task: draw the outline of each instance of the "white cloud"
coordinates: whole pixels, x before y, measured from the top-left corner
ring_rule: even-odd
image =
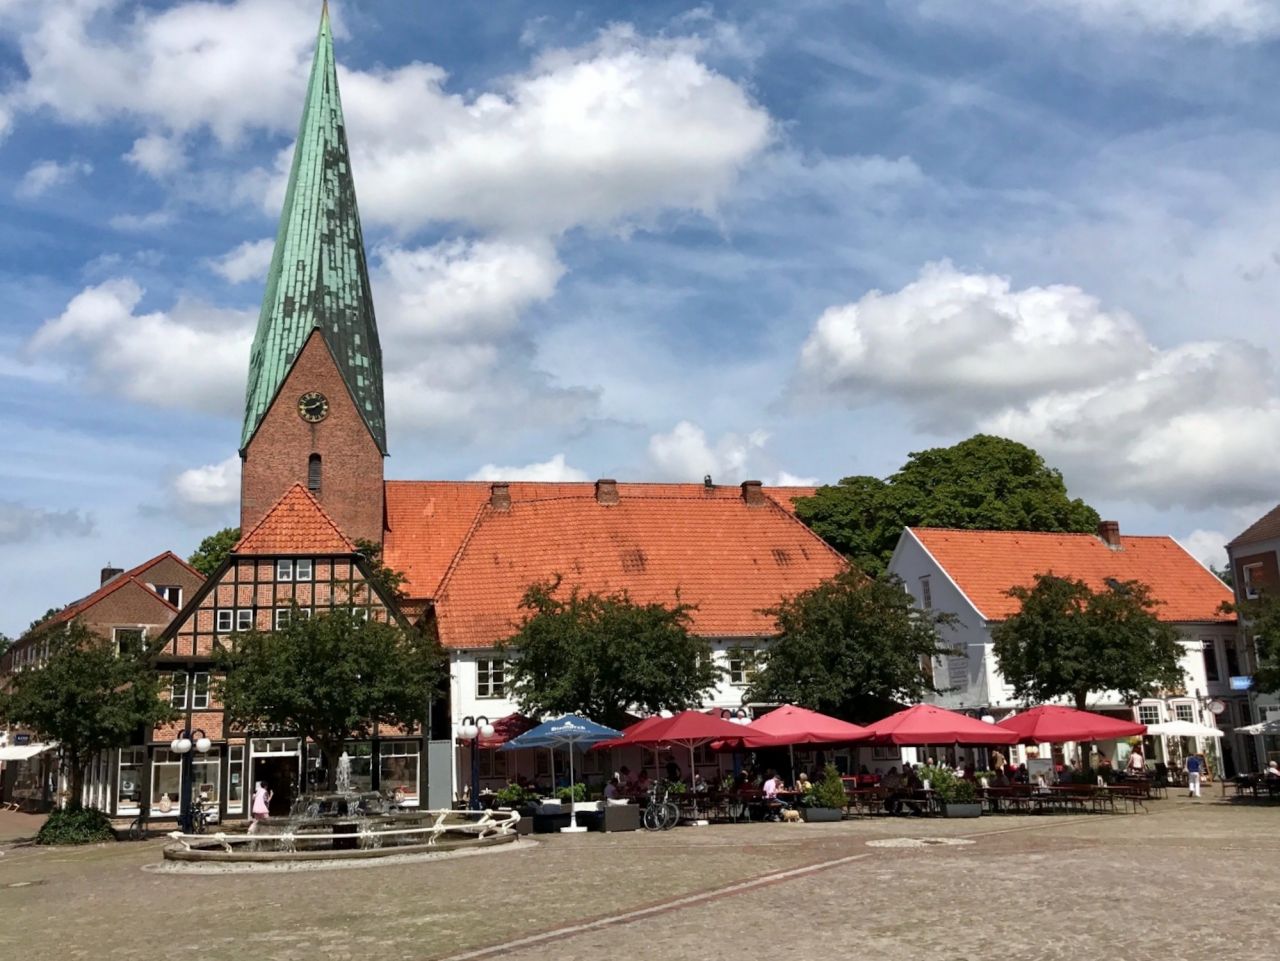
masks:
[[[1280,9],[1273,0],[1033,0],[1036,5],[1047,10],[1075,15],[1094,25],[1124,30],[1143,29],[1187,35],[1210,34],[1243,40],[1256,40],[1280,34]]]
[[[789,487],[812,487],[820,485],[820,481],[817,477],[809,476],[799,476],[783,470],[771,478],[766,478],[765,482],[768,486]]]
[[[26,506],[12,501],[0,501],[0,544],[13,544],[27,542],[46,536],[87,536],[93,532],[94,525],[91,519],[79,511],[53,511]]]
[[[91,174],[93,170],[92,164],[82,161],[61,162],[50,160],[43,160],[35,163],[29,168],[20,181],[15,191],[16,196],[26,199],[33,199],[54,188],[68,184],[77,178]]]
[[[123,156],[131,164],[154,177],[162,177],[175,172],[185,165],[186,159],[182,144],[179,138],[154,133],[138,138],[134,143],[131,150]]]
[[[1055,390],[1095,384],[1146,362],[1152,351],[1136,321],[1124,312],[1103,310],[1097,299],[1071,286],[1035,287],[1014,291],[1005,277],[961,273],[946,261],[925,266],[916,281],[891,294],[873,290],[854,303],[828,308],[818,320],[801,353],[802,390],[832,391],[863,399],[890,393],[940,421],[971,415],[975,409],[996,409]]]
[[[558,453],[547,461],[520,466],[500,466],[493,464],[486,464],[471,475],[468,480],[491,481],[525,481],[564,482],[585,481],[589,479],[586,473],[567,464],[564,453]]]
[[[237,503],[240,495],[240,480],[241,460],[237,453],[220,462],[186,470],[176,477],[173,483],[174,490],[180,502],[186,506],[202,508],[223,506]]]
[[[136,312],[145,291],[131,278],[116,278],[84,289],[70,301],[61,315],[44,323],[33,337],[29,348],[38,353],[57,353],[81,365],[88,382],[97,389],[161,408],[178,407],[223,414],[237,413],[243,402],[244,379],[255,320],[249,312],[217,309],[181,300],[170,312]]]
[[[249,281],[261,281],[265,280],[274,249],[274,239],[267,238],[261,240],[244,242],[222,256],[209,262],[210,269],[231,283],[237,284]]]
[[[165,209],[160,209],[143,214],[126,214],[116,215],[110,218],[109,223],[112,228],[123,232],[142,233],[158,229],[167,226],[175,219],[172,211]]]
[[[1221,570],[1227,566],[1227,557],[1225,545],[1230,538],[1217,530],[1196,529],[1186,536],[1178,539],[1179,543],[1194,557],[1203,563]]]
[[[1280,403],[1272,363],[1266,352],[1243,342],[1196,342],[1158,350],[1130,315],[1104,309],[1096,299],[1075,287],[1059,286],[1013,291],[1005,278],[960,274],[947,264],[926,267],[919,280],[892,294],[870,293],[855,304],[831,308],[822,315],[801,352],[800,369],[807,390],[860,405],[886,397],[897,399],[926,426],[997,433],[1032,445],[1087,495],[1132,498],[1161,508],[1179,505],[1198,508],[1255,503],[1273,494],[1280,482]]]
[[[686,420],[676,424],[670,432],[651,435],[648,445],[649,458],[660,476],[665,479],[692,482],[710,474],[716,483],[734,483],[747,478],[749,464],[762,452],[769,438],[768,432],[757,430],[746,434],[726,433],[713,443],[699,425]]]

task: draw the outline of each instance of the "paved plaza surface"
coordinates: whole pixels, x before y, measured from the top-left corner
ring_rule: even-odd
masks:
[[[0,956],[112,959],[426,959],[478,957],[599,961],[603,957],[734,960],[771,954],[818,958],[829,952],[886,959],[1181,958],[1271,956],[1275,953],[1274,906],[1280,902],[1280,807],[1173,798],[1148,804],[1151,815],[1017,816],[961,820],[878,818],[831,824],[749,824],[677,829],[671,833],[549,836],[528,847],[454,859],[326,871],[198,876],[143,871],[159,860],[161,841],[57,849],[0,845]],[[924,838],[972,843],[899,846]]]

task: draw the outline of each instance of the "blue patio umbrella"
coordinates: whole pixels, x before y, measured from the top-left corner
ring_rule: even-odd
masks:
[[[569,749],[570,771],[570,805],[571,815],[570,826],[561,830],[569,832],[578,832],[586,828],[578,828],[572,795],[574,781],[574,747],[589,747],[599,742],[620,737],[620,732],[586,718],[575,715],[567,715],[557,719],[544,722],[502,745],[498,750],[507,751],[531,748],[553,748],[566,745]]]

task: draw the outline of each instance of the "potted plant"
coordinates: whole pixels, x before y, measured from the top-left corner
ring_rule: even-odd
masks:
[[[517,811],[521,815],[517,827],[517,832],[522,835],[532,834],[533,826],[533,817],[536,809],[537,793],[530,789],[514,783],[509,783],[494,794],[495,807]]]
[[[949,818],[972,818],[981,816],[981,804],[978,798],[977,789],[973,782],[957,776],[950,772],[940,770],[934,773],[932,788],[937,793],[942,804],[943,816]]]
[[[843,817],[844,809],[848,802],[844,784],[836,767],[829,763],[824,769],[823,777],[811,786],[802,799],[802,816],[806,821],[819,822],[840,821]]]

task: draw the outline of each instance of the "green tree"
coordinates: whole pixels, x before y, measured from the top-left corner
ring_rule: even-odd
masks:
[[[42,615],[33,620],[29,625],[26,633],[30,633],[54,617],[64,609],[60,607],[51,607]]]
[[[925,693],[936,691],[928,665],[933,657],[953,653],[953,648],[944,643],[940,632],[954,623],[954,615],[917,608],[898,577],[887,575],[872,579],[857,571],[846,571],[782,602],[770,612],[777,619],[777,633],[764,650],[760,665],[748,687],[747,698],[754,701],[787,702],[846,717],[864,717],[869,709],[889,701],[918,701]]]
[[[1252,685],[1254,690],[1264,693],[1280,692],[1280,595],[1263,591],[1258,598],[1244,601],[1238,604],[1224,603],[1221,608],[1224,612],[1233,613],[1238,617],[1246,635],[1253,638],[1257,659]]]
[[[1116,691],[1132,702],[1161,689],[1177,689],[1186,681],[1179,662],[1183,652],[1176,628],[1159,620],[1156,612],[1159,605],[1146,585],[1136,581],[1116,582],[1096,593],[1085,581],[1037,573],[1034,586],[1014,586],[1007,593],[1020,601],[1020,611],[992,629],[993,649],[1000,672],[1014,690],[1015,696],[1031,704],[1069,696],[1077,708],[1085,709],[1090,692]]]
[[[211,576],[223,562],[240,538],[240,527],[222,529],[204,538],[188,560],[193,567],[206,577]]]
[[[530,585],[520,604],[525,613],[518,631],[499,648],[511,658],[507,668],[508,686],[524,713],[537,716],[580,712],[608,726],[625,724],[627,711],[681,710],[698,705],[713,688],[722,671],[712,661],[709,642],[690,633],[690,605],[637,604],[624,591],[611,594],[584,592],[576,588],[560,596],[561,578]]]
[[[362,539],[355,542],[357,550],[365,559],[369,568],[370,579],[388,598],[397,599],[404,597],[403,584],[408,577],[401,571],[395,570],[385,565],[382,559],[382,545],[374,541]]]
[[[397,625],[366,619],[353,610],[340,608],[308,619],[295,615],[276,632],[248,632],[234,636],[234,646],[216,651],[216,665],[221,674],[215,688],[230,721],[247,730],[284,730],[309,738],[319,746],[327,761],[329,786],[332,790],[344,741],[371,737],[375,724],[408,726],[425,719],[428,700],[437,695],[445,674],[443,656],[437,644],[415,631],[404,631]]]
[[[148,729],[173,717],[171,706],[161,698],[161,676],[143,653],[125,650],[117,654],[114,643],[75,622],[49,635],[49,658],[40,668],[11,674],[9,690],[0,698],[0,714],[11,723],[36,731],[40,736],[58,742],[70,787],[70,805],[79,806],[87,766],[98,752],[129,745],[140,727]]]
[[[848,477],[796,502],[797,516],[821,537],[871,575],[884,571],[904,526],[915,526],[972,529],[1093,532],[1100,515],[1080,499],[1070,499],[1060,472],[1047,466],[1034,449],[1004,438],[979,434],[952,446],[913,452],[900,470],[885,481],[869,476]]]
[[[0,633],[0,656],[3,656],[6,651],[12,646],[13,640],[5,634]]]

